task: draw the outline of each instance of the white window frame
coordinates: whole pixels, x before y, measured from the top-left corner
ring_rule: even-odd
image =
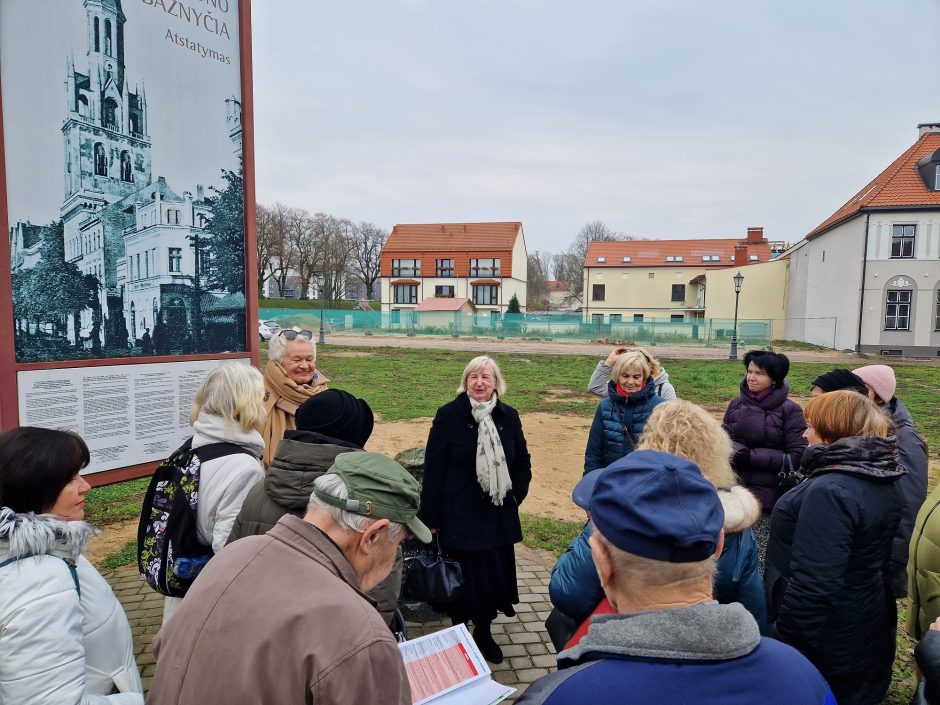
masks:
[[[915,257],[916,239],[916,225],[912,224],[894,224],[892,229],[891,242],[890,258],[894,259],[899,258],[906,259]],[[898,244],[898,254],[895,254],[895,245]]]

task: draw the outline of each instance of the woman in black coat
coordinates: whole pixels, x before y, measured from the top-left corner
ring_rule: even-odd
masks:
[[[509,616],[516,614],[513,605],[519,602],[513,544],[522,540],[518,508],[526,496],[531,478],[531,461],[517,411],[500,400],[506,389],[499,367],[486,355],[471,360],[464,370],[456,399],[438,409],[427,441],[424,476],[419,517],[433,532],[437,532],[444,552],[459,561],[467,583],[460,601],[445,608],[454,623],[474,621],[474,637],[484,656],[493,663],[502,662],[503,654],[491,636],[491,623],[499,611]]]
[[[903,500],[898,482],[905,472],[898,462],[892,423],[869,399],[853,391],[843,390],[817,396],[806,405],[807,439],[811,445],[804,454],[801,469],[807,479],[781,497],[773,512],[766,561],[765,586],[772,635],[800,650],[822,672],[840,705],[873,705],[881,702],[890,684],[896,639],[896,604],[890,586],[892,540],[902,513]]]

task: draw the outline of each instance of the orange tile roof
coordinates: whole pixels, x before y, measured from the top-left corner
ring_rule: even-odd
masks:
[[[558,292],[562,291],[567,292],[571,290],[571,282],[564,280],[546,280],[545,284],[549,292]]]
[[[940,191],[930,191],[923,182],[917,168],[917,162],[940,148],[940,133],[928,133],[924,134],[908,149],[890,165],[835,212],[809,233],[806,239],[811,239],[853,217],[867,208],[940,205]]]
[[[383,247],[383,252],[428,252],[436,250],[458,251],[499,250],[511,251],[522,228],[521,222],[485,222],[477,223],[396,224]]]
[[[656,240],[601,242],[591,242],[583,266],[592,268],[603,267],[625,268],[630,267],[708,267],[717,268],[756,263],[749,258],[756,254],[759,263],[772,260],[769,244],[766,239],[748,242],[742,238],[717,238],[692,240]],[[739,262],[735,260],[736,247],[746,246],[745,261]],[[667,261],[667,257],[683,257],[681,261]],[[709,256],[709,261],[703,261],[702,256]],[[598,257],[603,257],[606,261],[598,262]],[[629,257],[630,261],[624,262],[623,257]],[[713,256],[718,256],[718,260],[712,261]]]
[[[427,298],[416,306],[415,312],[441,312],[458,311],[470,300],[467,298],[435,298]]]

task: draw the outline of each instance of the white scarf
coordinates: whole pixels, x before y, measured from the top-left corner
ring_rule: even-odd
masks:
[[[506,494],[512,487],[505,455],[497,429],[491,417],[491,413],[498,400],[498,395],[494,392],[492,398],[487,402],[477,402],[470,397],[472,415],[478,426],[478,436],[476,460],[477,479],[484,492],[490,495],[493,505],[501,506]]]

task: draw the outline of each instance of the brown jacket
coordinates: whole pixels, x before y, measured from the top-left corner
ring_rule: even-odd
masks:
[[[171,619],[155,637],[154,652],[157,664],[148,699],[149,705],[271,705],[411,704],[410,688],[400,653],[391,633],[369,599],[360,591],[357,577],[337,546],[313,525],[288,514],[267,534],[238,540],[214,556]]]

